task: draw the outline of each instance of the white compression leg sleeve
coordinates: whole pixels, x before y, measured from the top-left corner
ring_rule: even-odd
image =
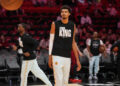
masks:
[[[49,55],[53,54],[52,53],[53,46],[54,38],[55,34],[50,34],[49,47]]]

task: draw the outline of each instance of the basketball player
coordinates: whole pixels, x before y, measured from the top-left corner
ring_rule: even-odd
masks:
[[[69,17],[71,13],[71,10],[69,6],[63,5],[65,6],[62,6],[60,10],[62,19],[58,21],[54,22],[52,22],[50,34],[49,52],[49,67],[52,68],[52,66],[53,66],[55,82],[55,86],[66,86],[67,83],[68,85],[69,76],[71,61],[70,56],[71,58],[71,51],[73,47],[74,54],[75,53],[77,65],[78,66],[77,69],[78,72],[81,68],[81,67],[77,51],[75,39],[75,35],[76,27],[74,23],[70,21],[69,22]]]
[[[103,42],[101,42],[103,41],[98,38],[98,33],[96,32],[93,33],[93,38],[91,38],[88,42],[87,47],[89,54],[90,58],[89,56],[90,60],[89,58],[89,80],[93,79],[97,80],[98,79],[97,76],[99,69],[99,64],[101,53],[100,55],[99,48],[100,46],[104,46]],[[93,73],[93,66],[94,68],[94,76]]]
[[[49,86],[52,86],[51,82],[49,81],[47,77],[44,73],[39,67],[36,60],[36,56],[34,52],[37,47],[38,44],[36,40],[32,38],[29,34],[26,33],[26,24],[22,23],[18,25],[18,31],[20,35],[19,40],[19,45],[22,49],[21,53],[22,52],[24,57],[22,62],[21,77],[21,81],[20,86],[27,86],[27,78],[30,71],[38,78],[40,79]],[[16,50],[17,50],[17,48],[14,44],[13,49]]]

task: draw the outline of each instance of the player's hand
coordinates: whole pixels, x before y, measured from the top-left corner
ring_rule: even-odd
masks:
[[[29,57],[30,55],[30,53],[28,52],[26,52],[25,51],[24,56]]]
[[[90,52],[90,57],[94,57],[93,56]]]
[[[52,55],[49,55],[49,60],[48,64],[51,69],[53,68],[52,61]]]
[[[12,44],[12,48],[15,52],[17,50],[17,46],[13,45]]]
[[[105,52],[104,51],[103,55],[106,59],[107,56],[107,53]]]
[[[80,71],[81,67],[81,65],[79,61],[77,61],[77,69],[75,70]]]

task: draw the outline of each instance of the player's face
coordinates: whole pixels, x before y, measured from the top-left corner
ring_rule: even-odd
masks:
[[[98,37],[98,33],[96,32],[94,32],[93,37],[93,38],[97,38]]]
[[[20,23],[18,26],[18,32],[20,33],[24,31],[24,29],[22,25]]]
[[[62,9],[61,11],[61,15],[62,19],[67,19],[70,15],[70,11],[69,13],[68,9]]]

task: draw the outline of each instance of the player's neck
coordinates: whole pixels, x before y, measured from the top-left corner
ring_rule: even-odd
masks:
[[[94,40],[98,40],[100,38],[94,38]]]
[[[63,24],[67,24],[69,20],[67,17],[66,19],[62,19],[61,21]]]

